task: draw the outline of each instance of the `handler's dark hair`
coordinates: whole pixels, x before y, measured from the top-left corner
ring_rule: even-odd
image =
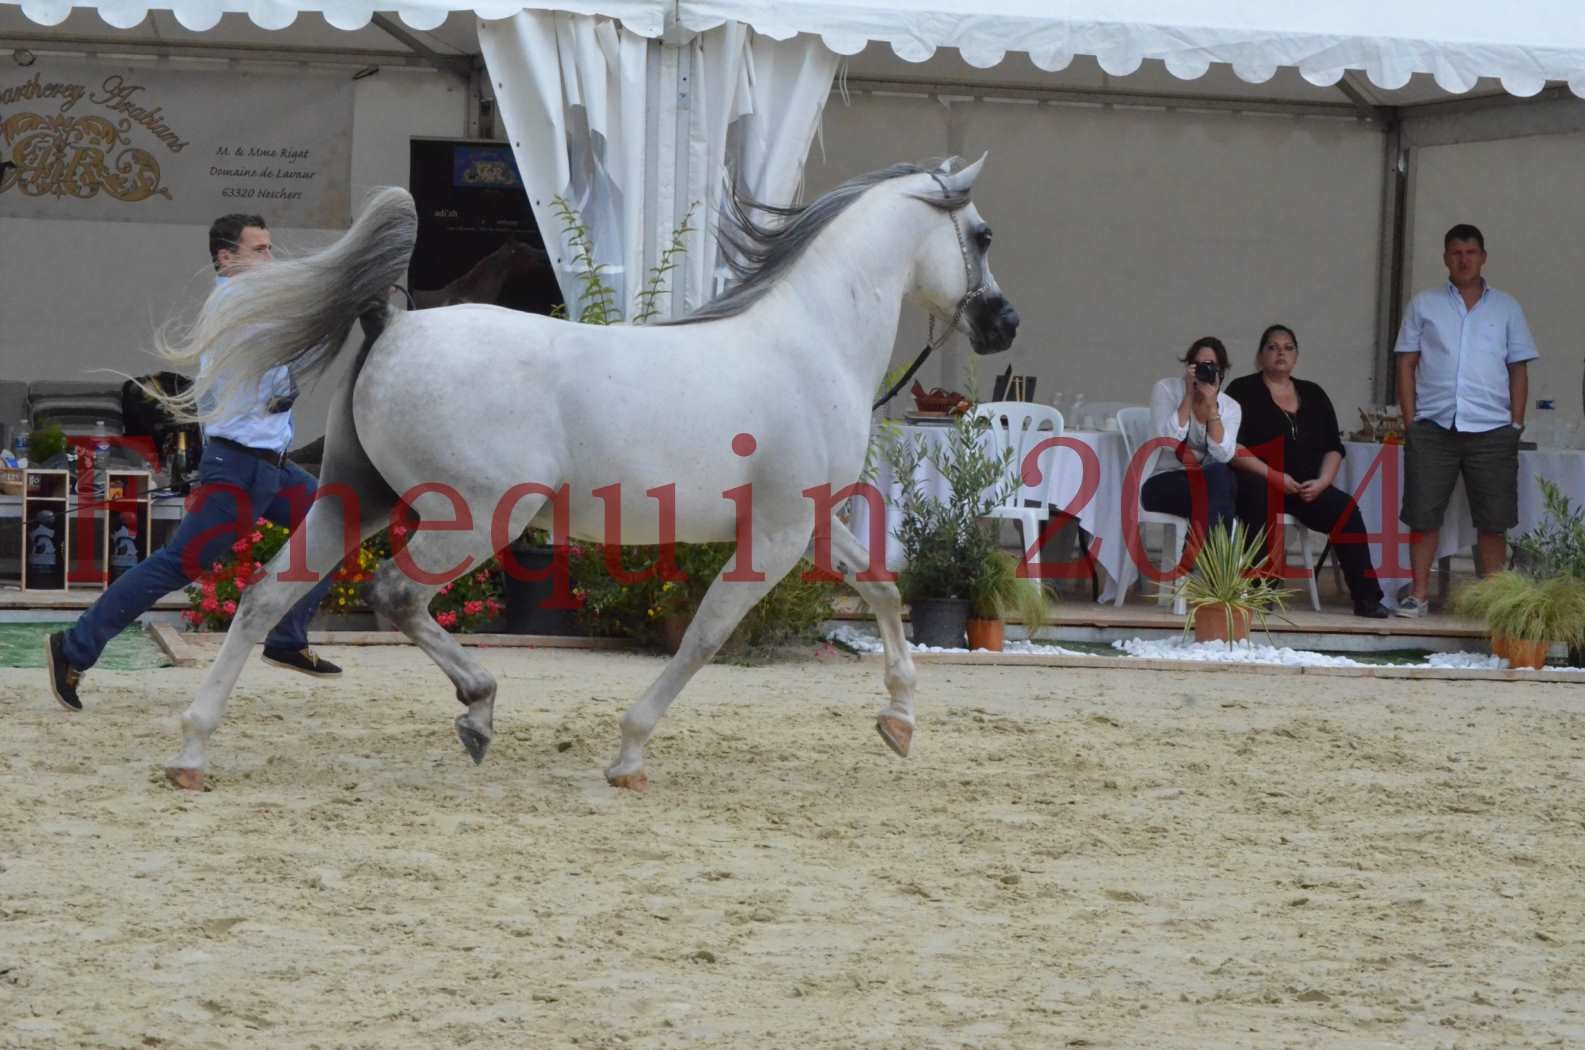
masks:
[[[230,213],[217,218],[211,225],[208,232],[209,250],[213,266],[219,270],[218,253],[222,250],[237,250],[242,232],[245,228],[252,227],[267,229],[266,222],[261,216],[241,213]]]

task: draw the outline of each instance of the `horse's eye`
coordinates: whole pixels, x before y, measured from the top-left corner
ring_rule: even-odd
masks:
[[[980,228],[976,235],[976,240],[979,246],[984,250],[990,247],[992,240],[992,231],[988,226]]]

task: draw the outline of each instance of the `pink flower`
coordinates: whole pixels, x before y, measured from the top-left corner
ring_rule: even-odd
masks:
[[[487,571],[480,570],[474,577],[476,583],[485,584],[489,582],[489,576]]]
[[[265,518],[263,516],[256,518],[255,524],[256,528],[263,528],[268,527],[271,523]]]
[[[244,537],[233,544],[231,549],[238,554],[247,554],[251,549],[251,544],[248,538]]]
[[[223,604],[222,609],[226,616],[232,616],[235,614],[237,607],[237,603],[234,601],[228,600]]]
[[[195,610],[187,610],[182,614],[185,621],[195,626],[202,623],[203,617],[201,613]]]
[[[235,586],[239,593],[244,590],[249,584],[248,578],[243,574],[239,573],[234,581]]]
[[[205,598],[201,604],[202,611],[214,613],[219,607],[217,600],[211,596]]]
[[[447,611],[436,616],[436,620],[439,625],[449,630],[457,625],[457,616],[455,612]]]
[[[447,583],[439,589],[439,594],[446,595],[450,593],[453,587],[453,583]]]
[[[257,544],[263,541],[264,537],[263,533],[258,531],[254,531],[249,538],[253,544]]]
[[[218,575],[223,571],[224,567],[221,562],[217,561],[211,565],[211,573]]]
[[[201,592],[207,596],[214,596],[216,589],[216,581],[207,578],[201,581]]]
[[[470,616],[475,616],[483,611],[483,602],[478,600],[471,600],[464,603],[463,610],[464,614]]]
[[[486,605],[492,615],[500,612],[503,607],[501,603],[494,598],[486,599]]]

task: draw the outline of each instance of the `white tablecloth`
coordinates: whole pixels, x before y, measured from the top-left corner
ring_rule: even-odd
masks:
[[[1398,521],[1403,489],[1403,447],[1346,441],[1346,454],[1335,484],[1356,499],[1368,533],[1402,532],[1396,564],[1384,563],[1381,542],[1371,544],[1372,559],[1391,605],[1400,587],[1411,579],[1407,530]],[[1538,449],[1519,452],[1519,525],[1509,533],[1510,540],[1537,527],[1545,515],[1544,499],[1537,479],[1545,477],[1555,483],[1578,505],[1585,503],[1585,452],[1559,449]],[[1449,557],[1474,547],[1477,535],[1462,478],[1454,491],[1439,537],[1437,559]],[[1389,506],[1384,504],[1384,493],[1389,483],[1395,494]],[[1396,472],[1394,481],[1388,482],[1388,467]]]
[[[1067,430],[1062,439],[1071,443],[1044,450],[1037,462],[1042,476],[1038,485],[1023,485],[1022,498],[1050,505],[1077,518],[1080,527],[1089,537],[1090,552],[1106,576],[1102,600],[1109,600],[1118,579],[1133,576],[1121,530],[1121,502],[1126,466],[1125,446],[1120,432]],[[903,427],[907,439],[925,448],[945,444],[950,427],[924,425]],[[896,538],[897,512],[888,505],[886,565],[893,571],[903,568],[900,544]],[[948,495],[946,483],[928,461],[922,460],[918,480],[927,493],[943,500]],[[858,500],[851,526],[862,544],[868,545],[869,529],[868,507]],[[895,497],[899,484],[883,461],[876,480],[877,488],[890,499]],[[1094,490],[1083,500],[1085,455],[1074,446],[1081,446],[1094,456],[1091,468]]]

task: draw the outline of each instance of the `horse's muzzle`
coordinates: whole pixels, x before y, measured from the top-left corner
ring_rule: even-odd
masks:
[[[986,301],[975,311],[970,342],[973,350],[980,354],[998,353],[1010,349],[1020,323],[1020,316],[1005,297],[997,296]]]

